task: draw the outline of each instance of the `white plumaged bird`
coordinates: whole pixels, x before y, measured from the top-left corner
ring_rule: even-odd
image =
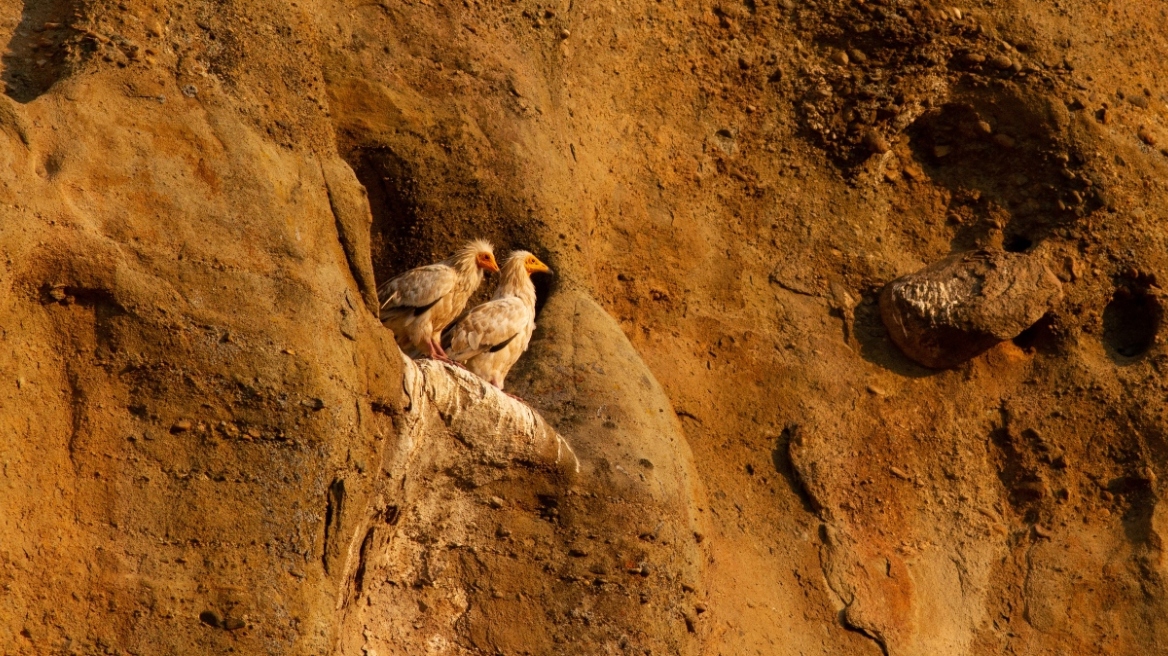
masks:
[[[466,317],[451,329],[449,356],[501,390],[508,372],[527,349],[535,326],[535,287],[529,276],[538,272],[553,273],[547,266],[528,251],[514,251],[502,267],[500,281],[492,300],[473,308]]]
[[[454,255],[440,263],[414,268],[386,282],[378,291],[381,302],[380,321],[394,332],[396,341],[403,351],[412,356],[426,354],[435,359],[448,360],[441,344],[441,333],[463,310],[468,300],[481,284],[485,270],[499,272],[491,244],[482,240],[475,240],[467,244]]]

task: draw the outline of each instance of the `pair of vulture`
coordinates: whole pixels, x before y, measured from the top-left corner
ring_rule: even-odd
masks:
[[[506,375],[528,346],[535,327],[536,292],[530,276],[537,272],[551,273],[550,269],[530,252],[519,250],[511,253],[501,269],[496,262],[491,244],[476,239],[442,262],[412,269],[390,280],[379,288],[381,323],[393,331],[398,345],[410,356],[427,355],[432,358],[459,364],[502,390]],[[443,333],[462,312],[468,300],[480,285],[487,270],[501,274],[493,299],[474,308],[449,330],[449,352],[442,347]]]

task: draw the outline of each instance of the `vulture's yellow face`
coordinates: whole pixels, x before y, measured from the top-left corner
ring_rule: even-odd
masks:
[[[552,270],[548,266],[532,255],[528,255],[524,263],[525,270],[529,275],[540,272],[552,274]]]
[[[500,269],[492,253],[483,251],[477,254],[476,259],[476,264],[480,269],[487,270],[498,273]]]

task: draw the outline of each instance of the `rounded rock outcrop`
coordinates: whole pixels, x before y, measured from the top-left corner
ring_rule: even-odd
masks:
[[[914,273],[898,278],[885,287],[880,297],[881,316],[893,342],[911,359],[929,368],[949,368],[967,360],[1001,342],[1015,337],[1040,319],[1061,297],[1061,283],[1040,258],[1033,255],[996,251],[978,250],[953,255]]]

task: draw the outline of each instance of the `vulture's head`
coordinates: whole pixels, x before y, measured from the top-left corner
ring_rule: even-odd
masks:
[[[521,259],[525,271],[529,276],[535,273],[544,273],[553,274],[552,270],[545,264],[532,254],[526,251],[517,251],[511,255],[513,259]]]
[[[473,253],[475,266],[480,269],[497,273],[501,270],[500,269],[493,253],[493,246],[489,243],[483,240],[476,240],[468,244],[464,250],[468,252]]]

